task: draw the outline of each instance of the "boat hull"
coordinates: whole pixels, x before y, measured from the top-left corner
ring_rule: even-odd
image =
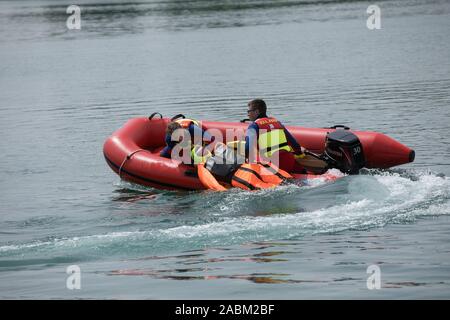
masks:
[[[194,168],[179,161],[160,157],[159,152],[164,147],[165,130],[170,119],[166,118],[159,119],[135,118],[128,121],[105,141],[103,151],[106,161],[113,171],[117,173],[123,180],[160,189],[171,189],[198,190],[205,189],[196,174]],[[414,151],[397,141],[381,133],[365,131],[352,131],[359,139],[363,147],[367,168],[389,168],[414,161]],[[302,146],[311,151],[319,154],[323,152],[327,133],[337,129],[327,128],[311,128],[291,126],[286,127]],[[202,126],[217,136],[221,134],[228,141],[238,138],[242,138],[248,125],[244,123],[202,121]],[[307,175],[296,175],[295,178],[304,179],[325,178],[329,180],[335,179],[333,175],[328,174],[328,176]]]

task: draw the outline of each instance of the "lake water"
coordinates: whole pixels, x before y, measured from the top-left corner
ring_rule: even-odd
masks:
[[[450,298],[450,168],[448,134],[450,119],[450,2],[436,0],[378,1],[200,1],[120,1],[77,1],[81,9],[81,30],[67,30],[67,4],[61,1],[0,1],[0,298],[17,298],[221,299],[389,299]],[[319,183],[308,187],[286,186],[269,191],[247,192],[234,190],[226,193],[160,191],[123,182],[107,166],[101,150],[105,139],[129,119],[158,111],[168,117],[181,113],[197,119],[235,121],[246,117],[246,102],[259,96],[268,102],[269,113],[288,125],[316,127],[344,124],[354,129],[380,131],[416,150],[416,162],[386,171],[369,170],[358,176],[347,176],[332,184]],[[368,30],[366,9],[373,3],[381,7],[381,30]],[[81,290],[68,290],[66,269],[73,264],[81,269]],[[368,268],[375,264],[380,269],[381,289],[368,290]]]

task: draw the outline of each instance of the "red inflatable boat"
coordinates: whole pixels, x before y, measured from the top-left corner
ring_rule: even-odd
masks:
[[[170,118],[156,118],[152,115],[148,118],[135,118],[130,120],[107,139],[103,149],[104,156],[109,166],[124,180],[160,189],[174,189],[197,190],[205,188],[199,180],[193,167],[174,160],[160,157],[159,153],[165,145],[165,131]],[[381,133],[361,131],[350,131],[348,127],[338,126],[331,128],[310,128],[291,126],[286,126],[290,132],[303,147],[315,153],[320,154],[324,151],[327,135],[333,132],[351,132],[359,139],[364,155],[364,168],[388,168],[414,161],[414,151],[395,140]],[[226,130],[232,129],[243,132],[248,127],[248,123],[202,121],[202,125],[205,130],[214,129],[220,130],[225,138]],[[294,175],[297,179],[307,179],[317,177],[317,175]],[[328,180],[337,179],[335,175],[327,173],[319,176]]]

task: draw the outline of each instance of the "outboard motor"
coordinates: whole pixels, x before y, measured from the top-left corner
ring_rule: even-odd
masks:
[[[356,135],[349,131],[344,129],[339,129],[335,131],[328,133],[326,139],[325,149],[322,157],[331,167],[336,168],[345,173],[350,174],[358,174],[360,169],[364,167],[365,163],[365,159],[362,145]]]

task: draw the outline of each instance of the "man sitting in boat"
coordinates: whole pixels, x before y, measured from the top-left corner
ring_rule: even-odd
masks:
[[[205,146],[212,142],[211,136],[203,130],[201,125],[198,121],[190,119],[179,119],[169,123],[166,132],[165,138],[166,146],[160,153],[160,157],[171,158],[172,156],[172,151],[176,145],[184,143],[188,146],[191,151],[190,158],[195,164],[206,160],[199,151],[199,147]],[[179,134],[174,135],[175,132],[180,129]],[[183,161],[185,162],[192,163],[189,161]]]
[[[234,150],[219,142],[214,149],[214,154],[207,158],[206,163],[201,163],[197,166],[199,179],[205,187],[212,190],[221,191],[227,190],[227,187],[234,186],[246,190],[255,190],[271,188],[279,185],[284,181],[293,177],[289,174],[270,163],[245,163],[245,158]]]
[[[245,153],[249,163],[253,163],[259,161],[260,157],[267,159],[277,159],[278,168],[291,173],[305,173],[305,169],[296,161],[296,157],[304,157],[304,150],[288,130],[276,119],[272,117],[268,117],[266,113],[267,111],[266,103],[260,99],[254,99],[248,103],[248,108],[247,112],[249,118],[252,122],[247,129],[245,141]]]

